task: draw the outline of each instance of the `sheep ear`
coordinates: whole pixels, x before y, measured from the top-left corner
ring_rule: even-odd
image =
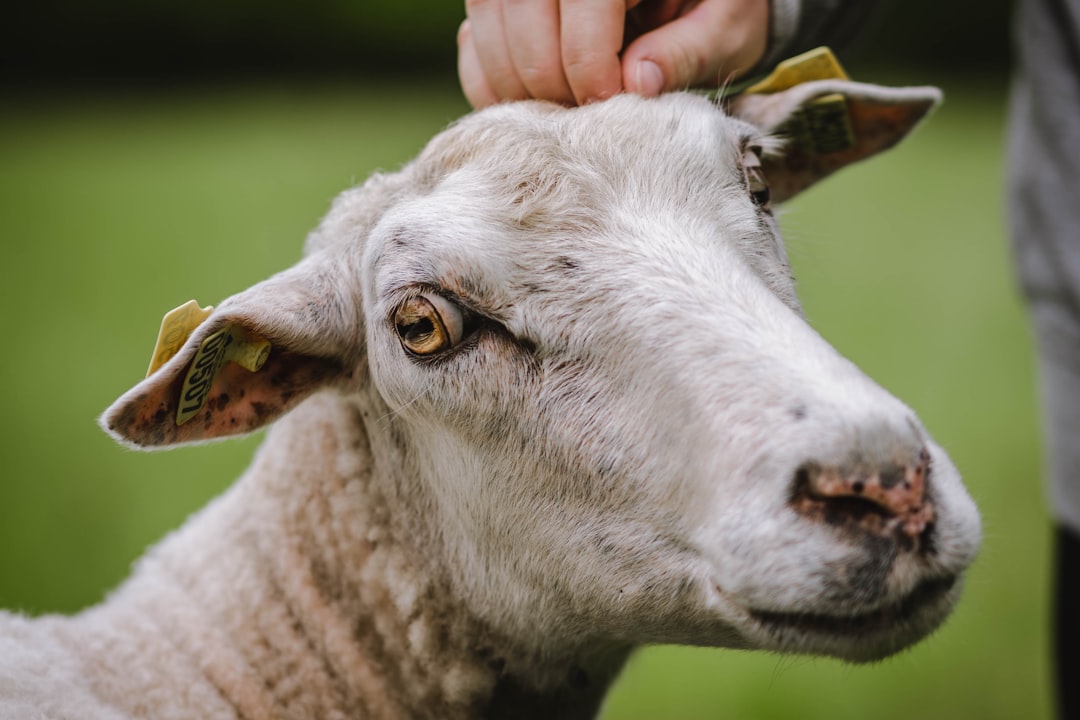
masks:
[[[839,169],[888,149],[905,137],[942,99],[941,91],[933,87],[892,88],[837,79],[801,83],[783,91],[768,94],[745,93],[726,100],[725,106],[729,114],[752,124],[781,140],[781,146],[776,152],[767,152],[762,162],[774,202],[782,202]]]
[[[326,258],[313,255],[292,268],[226,300],[195,329],[174,354],[156,370],[154,358],[149,376],[118,399],[103,415],[99,423],[109,434],[126,445],[147,449],[224,437],[253,431],[274,420],[310,394],[328,385],[349,381],[363,357],[363,330],[357,303],[345,298],[340,288],[348,283],[334,282],[334,277],[342,271]]]

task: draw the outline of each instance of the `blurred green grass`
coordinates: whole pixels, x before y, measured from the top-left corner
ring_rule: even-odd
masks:
[[[143,375],[161,314],[191,297],[213,303],[294,262],[304,237],[336,192],[378,168],[393,169],[411,157],[433,133],[466,108],[454,88],[338,87],[248,87],[154,95],[89,96],[28,100],[0,107],[0,338],[0,605],[33,613],[75,610],[97,601],[121,580],[141,551],[224,488],[243,469],[259,437],[154,455],[116,448],[93,424],[97,413]],[[1046,718],[1047,524],[1043,507],[1029,339],[1009,272],[1001,206],[1003,94],[956,85],[944,109],[901,149],[813,189],[786,209],[783,224],[809,319],[838,349],[913,407],[957,462],[984,514],[986,542],[958,611],[939,633],[909,652],[873,667],[854,667],[826,660],[718,650],[655,647],[635,657],[608,703],[605,719],[662,718]]]

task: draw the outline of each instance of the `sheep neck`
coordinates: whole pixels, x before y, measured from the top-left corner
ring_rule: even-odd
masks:
[[[565,652],[537,652],[527,644],[498,635],[457,600],[430,544],[438,540],[424,528],[423,498],[414,494],[400,475],[400,458],[384,456],[371,445],[365,427],[378,411],[365,413],[363,406],[326,393],[312,398],[272,429],[249,471],[226,496],[206,510],[217,519],[206,523],[225,536],[210,539],[244,555],[219,566],[244,568],[251,578],[218,578],[219,583],[234,585],[226,598],[205,576],[205,568],[191,568],[186,553],[159,552],[171,575],[193,595],[212,588],[218,593],[193,599],[220,625],[227,626],[230,642],[258,682],[235,687],[236,677],[210,678],[243,715],[303,716],[307,717],[594,718],[606,691],[627,657],[627,648],[582,652],[568,647]]]

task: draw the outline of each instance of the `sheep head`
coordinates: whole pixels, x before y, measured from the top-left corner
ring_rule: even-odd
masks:
[[[103,416],[103,427],[123,442],[145,449],[254,431],[320,390],[367,409],[372,447],[396,446],[399,469],[429,514],[414,522],[439,528],[424,535],[470,611],[504,634],[544,643],[607,641],[624,645],[671,642],[821,653],[858,661],[880,658],[922,638],[944,619],[958,598],[960,579],[979,545],[979,517],[952,464],[909,409],[839,356],[803,319],[771,206],[833,171],[898,142],[940,98],[934,89],[889,90],[838,80],[720,104],[682,93],[648,100],[629,95],[574,110],[537,102],[499,105],[464,118],[436,137],[411,165],[343,193],[308,241],[307,256],[296,266],[223,302],[173,359],[118,400]],[[178,425],[177,412],[201,347],[229,327],[270,342],[271,354],[258,372],[220,361],[198,409]],[[838,95],[847,114],[844,138],[821,144],[810,106]]]

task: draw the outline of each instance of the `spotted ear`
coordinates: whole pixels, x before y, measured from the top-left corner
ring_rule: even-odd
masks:
[[[342,281],[344,268],[320,252],[293,267],[226,300],[194,330],[173,357],[118,399],[103,415],[99,422],[109,434],[125,445],[148,449],[224,437],[252,432],[280,416],[310,394],[326,386],[348,382],[363,360],[363,330],[360,303],[348,295],[349,283]]]
[[[942,91],[933,87],[892,88],[843,80],[820,80],[799,84],[782,91],[768,94],[746,93],[727,99],[724,104],[729,114],[746,121],[781,140],[781,147],[774,152],[767,151],[762,161],[773,201],[781,202],[841,168],[890,148],[906,136],[942,99]]]

